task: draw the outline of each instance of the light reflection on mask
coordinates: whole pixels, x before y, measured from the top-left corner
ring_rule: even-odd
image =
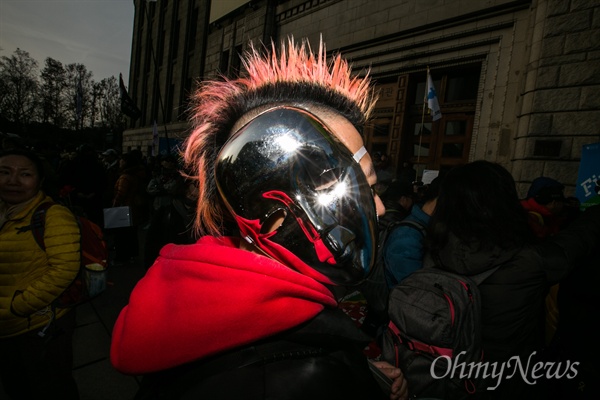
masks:
[[[215,171],[218,190],[226,205],[237,221],[242,236],[266,253],[281,262],[325,283],[342,284],[357,284],[366,277],[374,260],[377,218],[374,200],[369,184],[360,166],[348,149],[335,138],[317,117],[303,110],[291,107],[278,107],[262,113],[234,134],[224,146],[218,156]],[[283,222],[273,233],[260,232],[266,222],[275,215],[285,215]],[[302,263],[308,265],[310,269],[304,269]]]

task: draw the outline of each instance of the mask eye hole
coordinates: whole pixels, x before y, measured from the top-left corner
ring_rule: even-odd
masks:
[[[264,222],[261,227],[260,234],[267,234],[272,232],[276,230],[281,226],[287,215],[287,211],[284,209],[277,209],[270,213],[266,218]]]

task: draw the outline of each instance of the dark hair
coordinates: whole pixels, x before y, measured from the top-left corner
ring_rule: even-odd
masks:
[[[386,189],[381,196],[382,200],[387,201],[385,200],[394,201],[399,201],[402,196],[407,197],[414,198],[414,192],[412,184],[408,182],[402,181],[394,181]]]
[[[422,202],[424,203],[432,200],[439,196],[440,189],[442,178],[443,177],[439,176],[435,178],[427,185],[427,186],[425,190],[421,199]]]
[[[129,153],[132,157],[134,159],[135,165],[138,165],[143,163],[143,154],[141,150],[139,149],[133,149],[129,151]]]
[[[450,233],[454,234],[461,241],[478,241],[484,246],[493,245],[508,248],[530,242],[533,238],[527,222],[527,216],[520,202],[513,177],[506,169],[498,164],[481,160],[453,168],[445,175],[442,181],[435,211],[432,217],[428,238],[430,248],[434,253],[447,243]]]
[[[22,156],[28,158],[35,166],[41,184],[45,177],[45,171],[44,164],[42,160],[38,155],[31,151],[26,149],[18,148],[9,149],[0,151],[0,158],[7,156],[14,155]]]
[[[129,153],[124,153],[121,155],[121,159],[125,161],[125,165],[124,168],[128,168],[136,166],[141,164],[141,162],[137,154],[136,154],[132,152],[127,152]]]

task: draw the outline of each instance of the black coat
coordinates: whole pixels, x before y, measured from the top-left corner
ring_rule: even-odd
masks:
[[[478,247],[478,243],[461,243],[454,236],[440,253],[440,261],[446,269],[466,275],[473,275],[496,267],[500,267],[480,285],[482,301],[482,331],[485,362],[507,362],[511,357],[518,356],[524,365],[533,353],[532,363],[542,359],[545,355],[544,343],[545,297],[550,286],[566,278],[574,268],[591,268],[593,265],[583,265],[582,260],[597,249],[600,238],[600,207],[593,207],[563,231],[539,244],[506,250],[502,250],[496,247],[483,249]],[[545,382],[539,382],[535,385],[526,384],[517,372],[511,379],[505,379],[499,387],[490,393],[491,397],[501,399],[542,398]]]
[[[369,370],[368,362],[362,350],[369,340],[341,310],[326,309],[312,320],[295,329],[266,340],[205,360],[192,363],[166,371],[145,376],[135,400],[162,399],[202,399],[219,400],[242,399],[246,400],[273,399],[281,400],[382,399],[387,398],[380,389]]]

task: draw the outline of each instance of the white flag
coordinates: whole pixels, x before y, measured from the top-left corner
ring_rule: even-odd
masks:
[[[152,156],[157,156],[158,154],[159,143],[158,130],[157,124],[155,119],[152,134],[153,141],[152,144]]]
[[[441,118],[442,116],[439,105],[438,99],[433,82],[430,74],[428,72],[427,77],[427,83],[426,87],[427,99],[427,103],[430,113],[432,117],[432,121],[435,121]]]

